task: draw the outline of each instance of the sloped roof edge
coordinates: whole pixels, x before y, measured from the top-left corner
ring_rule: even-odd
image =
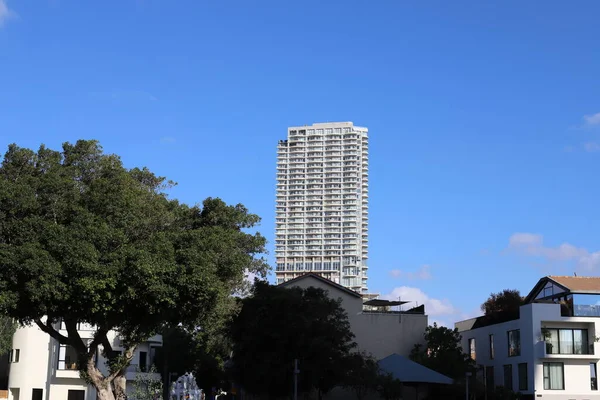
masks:
[[[277,286],[285,287],[289,285],[300,280],[307,278],[312,277],[350,295],[362,299],[362,296],[358,293],[354,291],[332,281],[320,275],[313,272],[308,272],[290,280],[282,283]]]

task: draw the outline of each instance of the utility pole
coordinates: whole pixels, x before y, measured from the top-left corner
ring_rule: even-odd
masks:
[[[299,370],[298,367],[298,359],[295,359],[294,362],[294,387],[293,400],[297,400],[298,398],[297,387]]]

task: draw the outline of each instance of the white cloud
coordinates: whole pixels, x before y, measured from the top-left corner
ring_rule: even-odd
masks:
[[[411,280],[428,280],[432,278],[431,271],[431,265],[424,265],[415,271],[406,271],[398,269],[391,270],[389,273],[391,277],[396,278],[401,278]]]
[[[530,256],[537,257],[554,262],[574,262],[577,266],[588,271],[600,267],[600,251],[595,252],[591,252],[584,248],[578,247],[568,243],[564,243],[554,247],[544,245],[543,236],[539,234],[527,233],[515,233],[509,239],[508,250]]]
[[[585,143],[584,146],[585,151],[590,152],[596,152],[600,151],[600,144],[596,142],[587,142],[589,143]]]
[[[439,299],[430,297],[419,288],[404,286],[394,288],[389,294],[382,295],[380,299],[405,301],[410,302],[404,305],[404,310],[425,304],[425,312],[429,317],[429,324],[431,325],[435,322],[439,325],[454,328],[454,322],[469,318],[457,308],[452,305],[448,299]]]
[[[600,112],[592,115],[585,115],[584,118],[586,125],[591,126],[596,125],[600,125]]]
[[[6,2],[6,0],[0,0],[0,27],[10,18],[14,17],[16,14],[8,8],[8,6]]]

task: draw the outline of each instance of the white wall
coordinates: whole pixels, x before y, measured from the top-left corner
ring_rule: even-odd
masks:
[[[355,335],[355,340],[360,350],[370,353],[377,359],[381,359],[395,353],[405,356],[409,355],[415,344],[424,342],[424,335],[428,322],[427,315],[409,314],[378,313],[363,313],[363,299],[352,295],[310,275],[291,283],[286,287],[299,287],[305,289],[309,287],[320,288],[328,292],[331,297],[342,299],[342,305],[346,310],[352,331]]]

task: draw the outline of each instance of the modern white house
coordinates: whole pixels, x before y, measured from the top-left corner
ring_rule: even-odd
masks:
[[[597,342],[600,329],[600,277],[590,277],[546,276],[538,282],[525,299],[525,304],[513,315],[490,317],[480,317],[455,323],[455,327],[461,332],[463,348],[480,367],[480,376],[488,388],[503,386],[522,393],[524,399],[575,400],[600,400],[597,381],[597,364],[600,359],[600,347]]]
[[[77,369],[77,356],[73,349],[69,346],[60,345],[57,341],[41,330],[36,325],[17,329],[13,337],[13,348],[10,353],[9,360],[8,400],[96,400],[96,390],[82,380]],[[154,361],[158,348],[162,347],[162,336],[154,336],[136,350],[132,364],[127,371],[126,377],[128,381],[135,379],[139,371],[148,371]],[[91,326],[82,323],[79,327],[79,333],[82,339],[92,339],[95,329]],[[122,352],[124,350],[118,336],[114,331],[108,334],[114,351]],[[99,352],[96,357],[98,366],[101,371],[106,372],[106,360]],[[67,335],[66,331],[62,325],[60,333]],[[130,392],[130,384],[127,391]]]
[[[339,284],[361,293],[367,293],[368,223],[368,128],[355,126],[352,122],[332,122],[293,127],[288,127],[286,140],[280,140],[277,149],[276,237],[275,246],[277,283],[282,283],[312,270]]]

